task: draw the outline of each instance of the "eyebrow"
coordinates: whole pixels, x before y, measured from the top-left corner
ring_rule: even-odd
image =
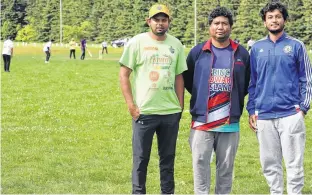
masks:
[[[269,14],[268,12],[267,16],[283,16],[283,15],[279,13],[277,14]]]

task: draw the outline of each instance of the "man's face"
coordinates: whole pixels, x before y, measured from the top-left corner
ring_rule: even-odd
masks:
[[[219,16],[219,17],[214,18],[209,28],[209,32],[212,39],[214,39],[219,42],[223,42],[229,39],[231,31],[231,27],[228,18],[223,16]]]
[[[164,36],[167,31],[169,27],[170,21],[170,20],[166,14],[160,13],[149,19],[147,19],[147,22],[153,34],[155,34],[157,36]]]
[[[277,9],[272,12],[267,12],[265,16],[264,26],[268,29],[268,31],[272,33],[273,34],[277,34],[283,31],[285,24],[286,21],[284,19],[282,13],[278,10]]]

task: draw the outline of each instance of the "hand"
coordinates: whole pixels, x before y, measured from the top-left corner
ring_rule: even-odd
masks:
[[[256,115],[252,115],[250,116],[249,117],[249,124],[251,129],[255,132],[257,132],[257,126],[256,122],[257,124]]]
[[[138,107],[134,104],[130,106],[129,105],[128,109],[130,113],[130,114],[134,120],[137,120],[139,118],[140,112]]]

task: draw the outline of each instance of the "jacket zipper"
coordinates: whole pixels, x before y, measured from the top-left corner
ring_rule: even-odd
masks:
[[[272,58],[272,60],[273,64],[272,62],[273,68],[273,104],[275,104],[275,89],[276,91],[275,87],[276,88],[275,84],[276,76],[276,71],[277,67],[276,69],[275,58],[275,49],[276,43],[273,43]],[[269,49],[269,59],[271,62],[271,54]],[[273,109],[272,111],[274,112]]]
[[[230,105],[229,113],[229,117],[227,123],[228,124],[230,124],[231,110],[231,105],[232,101],[231,96],[232,98],[232,92],[234,83],[233,82],[233,78],[235,63],[235,51],[233,51],[232,58],[232,62],[231,77],[231,84],[230,99],[230,103],[229,107]]]
[[[209,107],[210,90],[210,82],[212,67],[214,59],[214,55],[212,51],[211,52],[212,58],[211,62],[209,66],[209,71],[210,69],[209,73],[208,82],[208,91],[207,106],[207,112],[206,123],[208,123]]]

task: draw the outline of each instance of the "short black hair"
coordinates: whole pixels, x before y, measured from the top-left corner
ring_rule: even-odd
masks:
[[[233,24],[233,16],[230,10],[225,7],[218,7],[213,10],[212,11],[208,17],[208,21],[210,26],[212,22],[216,17],[223,16],[227,18],[228,18],[231,28]]]
[[[286,6],[284,5],[280,2],[271,2],[267,3],[262,9],[261,8],[260,15],[263,21],[265,21],[265,17],[267,12],[272,12],[276,9],[279,10],[282,14],[285,21],[287,20],[288,16],[288,12]]]

